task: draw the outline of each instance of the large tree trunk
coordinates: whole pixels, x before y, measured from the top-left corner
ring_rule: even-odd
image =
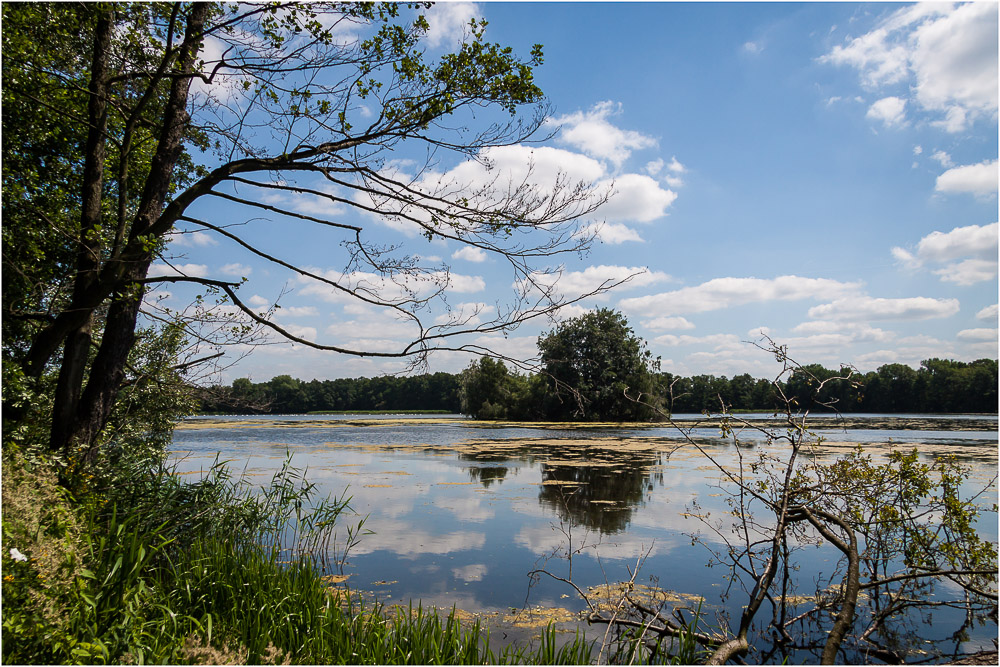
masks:
[[[88,113],[89,129],[84,150],[85,161],[82,190],[81,216],[72,302],[77,309],[94,282],[100,266],[100,238],[106,145],[108,87],[107,80],[111,47],[112,21],[107,12],[103,12],[96,24],[89,90]],[[67,441],[71,424],[79,402],[92,339],[93,310],[82,308],[82,320],[66,337],[58,381],[55,393],[49,446],[58,448]]]
[[[86,387],[70,412],[63,405],[63,414],[69,417],[68,422],[53,425],[50,443],[54,449],[82,448],[87,459],[93,459],[98,453],[100,433],[106,426],[123,380],[127,360],[135,341],[135,332],[143,291],[140,283],[146,276],[154,255],[147,250],[139,257],[124,257],[122,267],[113,267],[119,271],[97,355],[89,370]],[[184,135],[190,119],[186,109],[191,78],[183,75],[194,71],[194,65],[200,46],[197,36],[201,33],[210,8],[207,3],[195,3],[191,6],[186,28],[185,40],[172,69],[171,86],[160,136],[129,236],[130,243],[148,233],[163,211],[177,162],[182,152]],[[63,360],[73,363],[75,368],[65,370],[70,379],[86,368],[86,356],[82,357],[83,367],[75,366],[82,361],[79,356],[67,357]],[[95,285],[92,279],[87,285],[81,285],[81,298],[92,298]]]

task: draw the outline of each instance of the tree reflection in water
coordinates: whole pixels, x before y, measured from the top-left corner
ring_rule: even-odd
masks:
[[[507,475],[509,469],[505,466],[487,466],[483,467],[469,467],[468,471],[472,480],[480,482],[485,488],[489,488],[493,483],[502,483]]]
[[[476,450],[458,454],[460,459],[481,464],[468,467],[470,478],[486,487],[505,479],[512,461],[539,465],[542,479],[539,495],[540,504],[555,511],[562,521],[604,534],[621,533],[628,527],[634,510],[643,504],[647,493],[663,483],[663,473],[655,469],[662,461],[662,451],[619,451],[606,447],[593,448],[581,445],[584,441],[567,439],[564,444],[547,439],[533,444],[530,440],[520,442],[518,447],[510,447],[510,440],[497,449],[491,449],[488,442],[479,442]]]
[[[555,510],[563,521],[605,534],[619,533],[625,530],[631,521],[634,510],[643,504],[647,492],[652,491],[654,484],[663,485],[662,473],[651,470],[659,461],[659,457],[645,453],[630,455],[627,460],[619,457],[612,463],[598,461],[596,465],[587,465],[580,462],[563,462],[543,463],[541,467],[543,483],[539,496],[539,503]]]

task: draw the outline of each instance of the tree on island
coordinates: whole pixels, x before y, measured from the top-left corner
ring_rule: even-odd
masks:
[[[531,71],[543,58],[537,45],[526,59],[485,38],[485,23],[472,21],[459,49],[432,61],[425,50],[428,21],[413,8],[393,4],[268,2],[232,4],[196,3],[6,4],[3,8],[4,209],[3,262],[4,418],[14,433],[27,423],[45,431],[48,449],[94,460],[111,436],[106,432],[117,403],[151,382],[162,394],[225,342],[246,342],[262,331],[314,348],[349,354],[421,360],[434,349],[486,351],[455,337],[503,331],[576,299],[559,297],[534,264],[561,253],[583,251],[593,238],[575,223],[605,200],[586,183],[536,183],[529,164],[525,176],[476,184],[423,178],[446,154],[490,164],[491,152],[530,138],[545,122],[546,104]],[[351,302],[386,309],[412,325],[413,339],[394,350],[357,349],[342,341],[318,343],[297,336],[242,300],[236,282],[187,275],[177,266],[173,275],[151,275],[153,261],[165,260],[169,239],[191,233],[210,233],[283,270],[314,281]],[[411,250],[376,245],[363,227],[326,216],[305,215],[275,201],[314,196],[329,205],[415,227],[427,238],[464,243],[505,259],[523,290],[490,321],[476,313],[459,313],[444,323],[424,323],[427,303],[444,297],[450,278],[447,265],[430,265]],[[248,222],[263,214],[286,226],[311,225],[327,230],[343,264],[340,277],[316,273],[255,243]],[[209,295],[180,316],[143,299],[151,285],[193,283]],[[145,367],[137,349],[161,338],[174,331],[196,344],[187,351],[175,344]],[[410,175],[390,166],[391,157],[407,146],[424,152],[428,163]],[[239,217],[222,221],[195,214],[195,203],[229,201]],[[322,179],[324,188],[311,187],[302,178]],[[140,327],[143,311],[154,325]]]
[[[565,321],[538,339],[544,378],[548,389],[545,411],[549,419],[573,419],[623,421],[645,421],[657,414],[647,403],[656,404],[659,358],[654,359],[643,341],[635,335],[624,316],[614,310],[603,308]]]

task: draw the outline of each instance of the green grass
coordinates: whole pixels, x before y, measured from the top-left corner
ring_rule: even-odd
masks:
[[[267,488],[253,489],[245,479],[233,479],[224,465],[217,464],[205,479],[193,483],[180,481],[161,468],[123,471],[113,487],[93,488],[81,499],[57,492],[52,476],[8,473],[13,463],[5,460],[4,505],[29,508],[44,496],[47,511],[31,520],[5,511],[3,527],[3,662],[8,663],[59,664],[169,663],[180,664],[470,664],[480,663],[579,664],[591,661],[591,645],[579,637],[561,643],[550,626],[536,646],[508,646],[495,651],[478,623],[464,628],[453,612],[447,616],[418,607],[395,614],[327,586],[313,563],[348,499],[319,502],[310,497],[315,488],[287,463]],[[53,498],[60,498],[62,512],[52,512]],[[54,531],[53,515],[65,525]]]

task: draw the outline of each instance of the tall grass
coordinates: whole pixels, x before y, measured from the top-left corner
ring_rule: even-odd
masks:
[[[561,644],[550,627],[539,646],[491,649],[488,635],[477,623],[463,628],[454,613],[446,616],[419,607],[393,614],[324,585],[317,555],[332,548],[338,519],[347,508],[347,498],[319,501],[303,475],[287,462],[268,486],[255,490],[245,476],[233,476],[226,466],[217,462],[198,482],[184,482],[163,467],[122,471],[113,485],[95,486],[85,504],[64,496],[65,507],[76,512],[79,524],[72,550],[53,548],[42,520],[29,531],[4,512],[3,662],[83,664],[135,663],[364,664],[587,663],[591,646],[579,637]],[[49,559],[70,558],[73,570],[55,591],[45,587],[43,550]],[[18,483],[12,491],[28,503],[38,484]],[[359,537],[356,530],[341,536],[341,554]],[[23,551],[28,560],[15,560]]]

